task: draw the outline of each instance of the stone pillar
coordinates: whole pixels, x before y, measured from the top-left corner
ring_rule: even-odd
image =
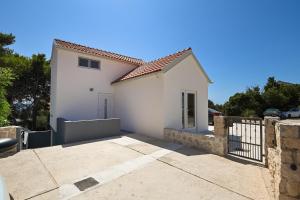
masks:
[[[277,174],[281,177],[278,178],[277,184],[279,184],[279,199],[300,199],[300,122],[295,121],[291,120],[285,120],[276,124],[276,136],[277,144],[279,149],[280,157],[279,161],[280,165],[280,172]]]
[[[0,127],[0,138],[16,138],[18,141],[18,143],[16,147],[6,152],[2,153],[1,152],[1,157],[5,157],[9,155],[12,155],[20,151],[22,146],[21,141],[21,127],[17,126],[7,126],[5,127]]]
[[[227,124],[228,122],[228,118],[225,116],[214,116],[214,133],[215,137],[221,140],[221,144],[223,145],[223,155],[225,155],[227,154],[228,144],[228,128]]]
[[[278,117],[266,117],[264,118],[265,130],[265,163],[268,168],[269,152],[270,151],[272,151],[277,146],[276,142],[275,131],[275,124],[281,119]],[[270,149],[271,148],[273,149]]]

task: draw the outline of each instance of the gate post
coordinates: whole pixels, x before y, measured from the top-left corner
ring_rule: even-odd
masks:
[[[276,130],[275,128],[277,138],[278,146],[276,147],[280,149],[280,157],[279,162],[280,164],[279,173],[276,174],[279,175],[279,200],[286,199],[300,199],[300,122],[296,120],[295,121],[291,120],[285,120],[276,124]]]
[[[300,122],[297,122],[297,120],[282,120],[284,121],[279,121],[275,124],[273,141],[275,142],[269,143],[265,145],[273,145],[268,147],[268,165],[269,171],[273,179],[273,185],[272,185],[275,195],[275,200],[283,200],[288,199],[293,200],[300,199]],[[268,133],[266,130],[266,137],[270,132],[271,134],[274,132],[269,131]],[[271,138],[269,141],[273,140]],[[266,124],[268,124],[268,120]]]
[[[265,164],[267,168],[269,164],[269,148],[274,148],[277,146],[276,141],[275,128],[275,124],[281,119],[278,117],[266,117],[264,118],[265,130],[265,142],[264,140],[265,146]]]
[[[220,139],[223,146],[222,148],[223,150],[224,155],[228,154],[227,153],[228,145],[228,130],[227,123],[228,117],[224,116],[214,116],[214,131],[215,137]]]

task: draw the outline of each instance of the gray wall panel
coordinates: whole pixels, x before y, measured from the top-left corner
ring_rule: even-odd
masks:
[[[62,118],[58,118],[57,121],[58,128],[57,126],[58,133],[61,137],[60,138],[62,139],[62,143],[69,143],[87,140],[103,138],[104,137],[108,137],[120,135],[120,119],[116,118],[106,119],[86,120],[74,121],[69,121],[67,120]]]

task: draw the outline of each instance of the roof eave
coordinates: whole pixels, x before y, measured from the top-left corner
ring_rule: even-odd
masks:
[[[170,63],[164,67],[163,67],[162,71],[164,72],[162,73],[165,73],[171,69],[176,65],[187,57],[192,54],[192,50],[191,49],[185,52],[185,53],[178,57]]]
[[[162,72],[162,70],[160,69],[156,71],[155,71],[145,74],[144,74],[137,76],[125,79],[126,80],[118,80],[111,82],[111,86],[112,85],[120,83],[126,82],[130,80],[135,80],[148,77]]]
[[[200,63],[196,56],[195,57],[194,53],[191,54],[196,61],[199,66],[200,69],[206,78],[208,82],[208,83],[212,84],[213,82],[209,77],[207,73],[205,71],[203,67]]]
[[[168,64],[168,65],[164,67],[162,71],[165,73],[171,69],[180,62],[186,58],[190,55],[194,56],[193,57],[196,61],[200,69],[206,78],[209,84],[213,83],[210,78],[209,78],[207,74],[202,66],[199,61],[194,54],[191,49],[189,50],[177,58],[172,62]]]
[[[98,57],[99,57],[111,60],[120,62],[134,65],[137,67],[142,65],[144,63],[132,62],[128,61],[115,58],[109,57],[111,56],[98,55],[92,54],[94,53],[85,52],[78,50],[70,48],[64,47],[60,46],[62,45],[57,44],[56,40],[55,38],[53,44],[55,48],[65,50],[74,52],[79,53],[80,53],[93,56]]]

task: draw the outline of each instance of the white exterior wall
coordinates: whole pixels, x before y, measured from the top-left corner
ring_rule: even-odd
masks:
[[[159,138],[163,138],[164,119],[163,108],[163,74],[153,74],[130,80],[123,81],[119,83],[114,84],[115,92],[115,111],[116,117],[121,118],[121,129],[154,137]]]
[[[184,90],[196,91],[196,102],[197,106],[196,115],[197,131],[208,130],[208,80],[199,67],[196,60],[190,55],[165,73],[150,74],[142,77],[124,81],[113,85],[115,89],[115,116],[121,119],[121,129],[147,135],[158,138],[163,138],[163,132],[164,128],[182,129],[181,116],[181,92]]]
[[[196,119],[197,121],[197,131],[208,130],[208,80],[199,67],[197,62],[191,54],[166,72],[156,73],[124,81],[111,85],[111,82],[136,67],[122,62],[87,55],[67,50],[53,48],[51,63],[51,94],[50,125],[56,131],[56,118],[61,117],[71,120],[93,119],[97,118],[98,93],[109,93],[113,94],[113,117],[117,117],[121,119],[121,129],[147,135],[158,138],[163,138],[163,132],[164,128],[182,129],[181,116],[181,91],[186,90],[197,91],[196,101],[197,107]],[[101,70],[78,67],[78,57],[82,57],[100,61]],[[88,90],[93,87],[93,91]]]
[[[51,110],[50,117],[51,127],[56,131],[56,118],[61,117],[71,120],[93,119],[97,118],[98,97],[98,93],[113,93],[113,87],[111,86],[111,82],[136,67],[135,66],[121,62],[79,53],[67,50],[60,49],[56,49],[57,54],[51,65],[52,70],[51,79]],[[100,61],[100,70],[81,67],[78,66],[78,57],[82,57]],[[93,87],[93,91],[88,90]]]
[[[57,84],[57,50],[56,50],[53,45],[52,49],[51,62],[50,64],[51,68],[51,77],[50,94],[50,123],[51,127],[56,128],[56,126],[55,127],[51,125],[56,125],[56,117],[55,119],[53,116],[53,114],[56,113],[56,100],[57,94],[56,96]]]
[[[181,104],[181,91],[187,90],[196,91],[196,104],[197,108],[196,115],[197,131],[208,130],[208,81],[207,79],[199,67],[197,62],[192,55],[190,55],[180,62],[164,74],[164,127],[178,129],[182,129],[182,123],[181,119],[182,115]]]

